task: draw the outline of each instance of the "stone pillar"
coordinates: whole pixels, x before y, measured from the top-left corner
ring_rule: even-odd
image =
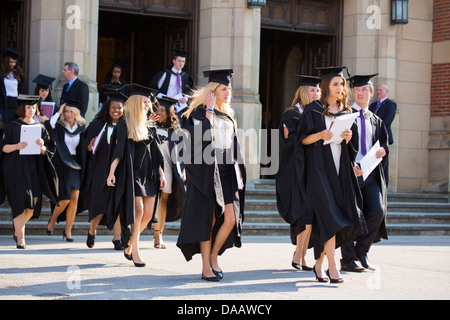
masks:
[[[86,116],[88,121],[94,117],[98,109],[98,95],[96,79],[98,34],[99,0],[65,0],[61,1],[47,0],[32,0],[31,4],[30,57],[30,80],[41,73],[55,78],[53,94],[54,101],[58,103],[62,88],[66,82],[61,73],[65,62],[76,62],[80,69],[79,78],[88,84],[90,91],[89,107]],[[34,91],[35,85],[30,83],[30,92]]]
[[[390,146],[390,166],[389,170],[391,191],[423,191],[424,184],[428,177],[428,156],[427,141],[429,136],[430,122],[430,93],[432,22],[432,0],[409,2],[409,23],[405,25],[390,25],[390,1],[382,0],[344,0],[344,25],[343,64],[348,66],[353,74],[380,73],[374,84],[375,88],[383,82],[389,86],[389,98],[397,102],[398,112],[392,127],[394,136],[394,144]]]
[[[261,105],[258,92],[259,88],[260,44],[260,26],[261,14],[260,9],[247,9],[247,0],[202,0],[200,6],[199,46],[199,78],[202,79],[203,71],[211,69],[222,69],[231,68],[236,72],[232,81],[233,93],[232,106],[236,113],[239,130],[245,134],[246,138],[240,137],[244,148],[248,179],[260,179],[260,167],[259,163],[260,153]]]

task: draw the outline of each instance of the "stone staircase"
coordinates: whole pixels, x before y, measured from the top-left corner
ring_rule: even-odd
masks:
[[[405,193],[388,194],[388,209],[387,226],[389,235],[450,235],[450,206],[448,194],[433,194],[423,193],[419,194]],[[244,235],[258,235],[263,236],[282,235],[289,236],[289,225],[279,216],[276,205],[275,180],[250,180],[247,186],[245,216],[243,228]],[[39,219],[30,221],[26,227],[26,235],[45,235],[45,228],[50,217],[51,211],[48,203],[44,201],[44,206]],[[0,235],[12,235],[11,211],[6,202],[0,208]],[[84,212],[76,217],[72,235],[87,235],[89,225],[87,212]],[[180,222],[166,223],[165,234],[170,235],[177,235],[179,230]],[[98,226],[97,235],[112,235],[112,232],[103,226]],[[65,222],[55,226],[54,236],[61,237]],[[153,230],[147,230],[143,234],[153,234]]]

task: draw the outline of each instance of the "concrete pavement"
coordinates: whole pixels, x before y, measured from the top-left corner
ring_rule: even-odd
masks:
[[[341,272],[345,282],[339,285],[317,283],[312,272],[296,271],[290,266],[294,248],[287,237],[269,236],[243,236],[243,247],[230,249],[219,259],[225,278],[219,283],[206,282],[200,279],[201,264],[200,255],[196,255],[191,262],[187,263],[176,245],[176,236],[165,236],[168,250],[158,250],[153,248],[152,236],[141,236],[142,256],[148,265],[144,268],[135,268],[132,263],[124,258],[123,253],[112,250],[111,236],[98,236],[94,249],[88,249],[85,244],[85,237],[74,237],[75,243],[62,242],[60,236],[27,236],[27,250],[17,250],[11,236],[0,236],[0,300],[116,300],[120,299],[139,300],[146,299],[187,301],[192,300],[231,300],[235,301],[246,300],[260,301],[275,300],[325,300],[346,299],[359,300],[396,299],[433,300],[450,299],[450,236],[422,236],[418,237],[396,236],[373,246],[369,259],[378,269],[374,272],[355,273]],[[313,252],[308,250],[309,264],[313,264]]]

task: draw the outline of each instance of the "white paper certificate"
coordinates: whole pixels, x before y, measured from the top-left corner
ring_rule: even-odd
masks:
[[[341,136],[343,132],[344,131],[350,129],[356,118],[359,114],[357,113],[352,113],[335,118],[330,127],[329,130],[333,135],[333,136],[330,140],[324,141],[323,145],[327,145],[334,142],[339,143],[343,140]]]
[[[39,155],[41,151],[41,147],[35,143],[36,141],[41,138],[41,133],[42,127],[39,123],[35,125],[21,125],[21,131],[20,142],[26,142],[28,146],[18,152],[21,155]]]
[[[378,140],[365,156],[361,159],[360,164],[361,169],[363,173],[363,180],[365,181],[370,174],[378,165],[382,160],[382,158],[377,159],[376,154],[377,152],[380,148],[380,144]]]

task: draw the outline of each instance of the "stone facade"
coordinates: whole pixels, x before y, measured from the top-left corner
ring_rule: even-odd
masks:
[[[450,175],[449,139],[450,115],[447,77],[442,78],[450,69],[450,50],[449,3],[443,0],[409,0],[409,23],[405,25],[390,25],[390,0],[343,0],[343,23],[342,64],[348,66],[352,74],[381,73],[375,81],[375,86],[385,82],[390,88],[389,97],[398,103],[398,112],[393,127],[395,144],[390,147],[390,179],[391,191],[448,191]],[[239,121],[239,127],[246,131],[253,130],[256,134],[252,143],[247,143],[246,159],[258,160],[260,151],[261,105],[259,97],[261,10],[247,8],[247,0],[199,0],[198,73],[211,68],[233,68],[236,73],[233,83],[234,105]],[[80,77],[91,87],[91,104],[87,118],[93,118],[98,100],[96,73],[99,0],[32,0],[31,5],[30,78],[44,71],[59,75],[65,61],[75,61],[80,65]],[[249,179],[259,179],[259,164],[249,165]],[[78,21],[75,12],[68,9],[73,5],[78,6],[82,12]],[[60,76],[56,90],[56,97],[65,83]],[[204,81],[200,76],[199,85]]]

